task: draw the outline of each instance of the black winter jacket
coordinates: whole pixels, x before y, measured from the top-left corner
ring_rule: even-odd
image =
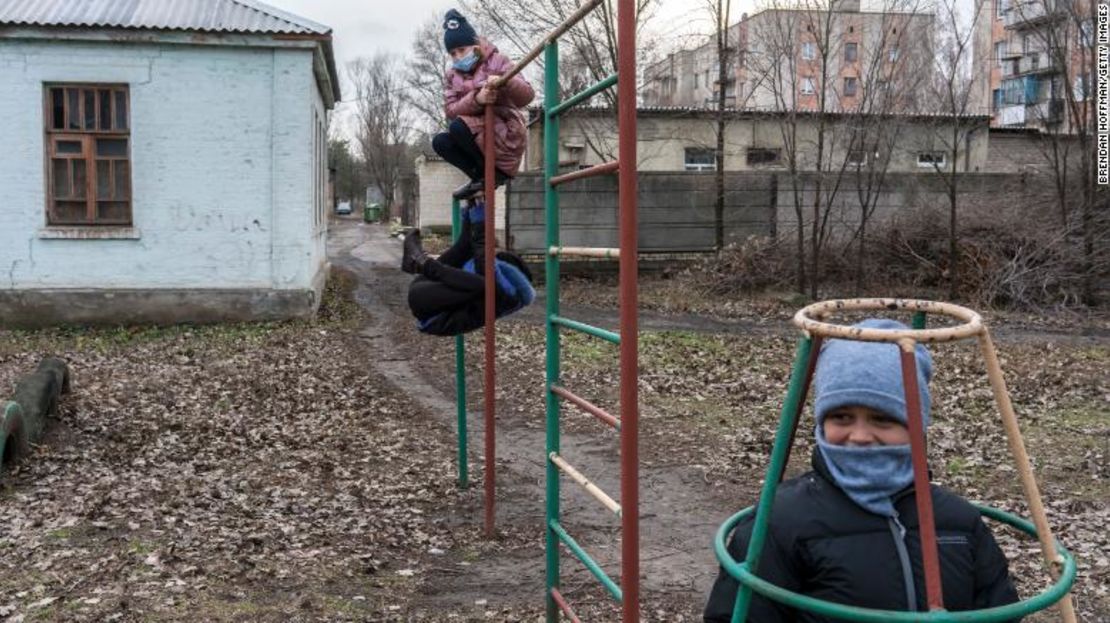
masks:
[[[894,497],[898,517],[892,519],[864,511],[834,484],[820,453],[814,450],[813,471],[781,484],[774,502],[768,535],[756,574],[771,583],[813,598],[875,609],[927,611],[917,513],[912,484]],[[958,611],[1000,606],[1019,600],[1009,576],[1007,561],[976,508],[961,497],[938,486],[932,487],[945,609]],[[753,598],[747,619],[748,623],[824,622],[833,620],[783,606],[757,595]],[[738,585],[722,568],[710,594],[704,617],[705,622],[730,622]],[[738,525],[727,548],[735,560],[744,561],[754,522],[754,513]],[[907,566],[911,569],[912,582],[905,582]]]

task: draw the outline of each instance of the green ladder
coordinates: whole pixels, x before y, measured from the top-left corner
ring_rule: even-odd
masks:
[[[617,72],[561,103],[559,91],[559,60],[557,36],[550,37],[545,47],[544,133],[546,332],[546,457],[546,614],[548,623],[558,622],[561,611],[572,621],[580,621],[560,591],[560,546],[565,546],[621,605],[623,623],[639,622],[638,427],[637,369],[638,365],[636,152],[635,27],[634,0],[620,0],[618,18],[619,55]],[[619,248],[563,247],[560,242],[559,186],[585,177],[618,173],[619,219]],[[616,84],[618,89],[619,147],[617,160],[559,176],[559,115]],[[560,316],[560,258],[569,256],[618,259],[620,267],[620,329],[617,333]],[[614,416],[563,386],[560,379],[561,365],[560,333],[565,330],[577,331],[620,347],[620,416]],[[621,490],[619,503],[582,474],[563,455],[560,443],[560,406],[565,401],[620,433]],[[563,474],[576,482],[621,520],[621,584],[610,577],[567,531],[560,521],[560,479]]]

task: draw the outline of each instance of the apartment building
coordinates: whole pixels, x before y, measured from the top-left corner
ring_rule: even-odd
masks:
[[[889,0],[883,3],[884,10],[862,10],[860,0],[834,0],[827,4],[813,0],[802,0],[742,16],[740,21],[729,28],[726,58],[728,79],[724,83],[727,107],[761,110],[803,110],[905,112],[928,110],[922,94],[932,73],[933,14],[909,8],[918,4],[900,0]],[[702,46],[672,54],[648,68],[643,103],[648,106],[716,107],[719,90],[716,38],[710,36]]]
[[[1083,115],[1094,92],[1091,70],[1094,30],[1088,3],[1075,0],[985,0],[981,3],[976,42],[977,69],[990,77],[983,81],[985,89],[980,95],[985,107],[989,106],[993,127],[1035,129],[1047,132],[1074,132],[1074,115]]]

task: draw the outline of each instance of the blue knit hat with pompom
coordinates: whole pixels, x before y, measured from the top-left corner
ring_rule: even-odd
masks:
[[[456,48],[473,45],[477,45],[479,42],[477,33],[464,16],[457,9],[452,9],[447,12],[443,25],[444,31],[444,44],[448,52]]]

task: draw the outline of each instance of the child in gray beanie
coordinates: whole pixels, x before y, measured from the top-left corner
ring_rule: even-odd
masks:
[[[814,381],[815,447],[811,472],[781,484],[774,500],[769,532],[756,575],[776,585],[808,596],[846,605],[900,611],[927,611],[904,388],[902,382],[899,347],[893,343],[829,340],[820,352]],[[961,497],[938,486],[931,486],[939,553],[944,604],[948,611],[963,611],[1005,605],[1019,600],[1008,573],[1008,563],[976,508]],[[814,614],[804,613],[755,595],[746,621],[753,623],[832,621]],[[730,622],[738,585],[722,568],[713,587],[704,615],[705,622]],[[932,357],[923,345],[916,346],[915,357],[923,426],[928,427],[931,402],[928,386],[932,375]],[[745,560],[755,516],[750,516],[737,526],[728,548],[733,559]],[[906,325],[893,320],[870,319],[855,325],[862,328],[904,330]]]

